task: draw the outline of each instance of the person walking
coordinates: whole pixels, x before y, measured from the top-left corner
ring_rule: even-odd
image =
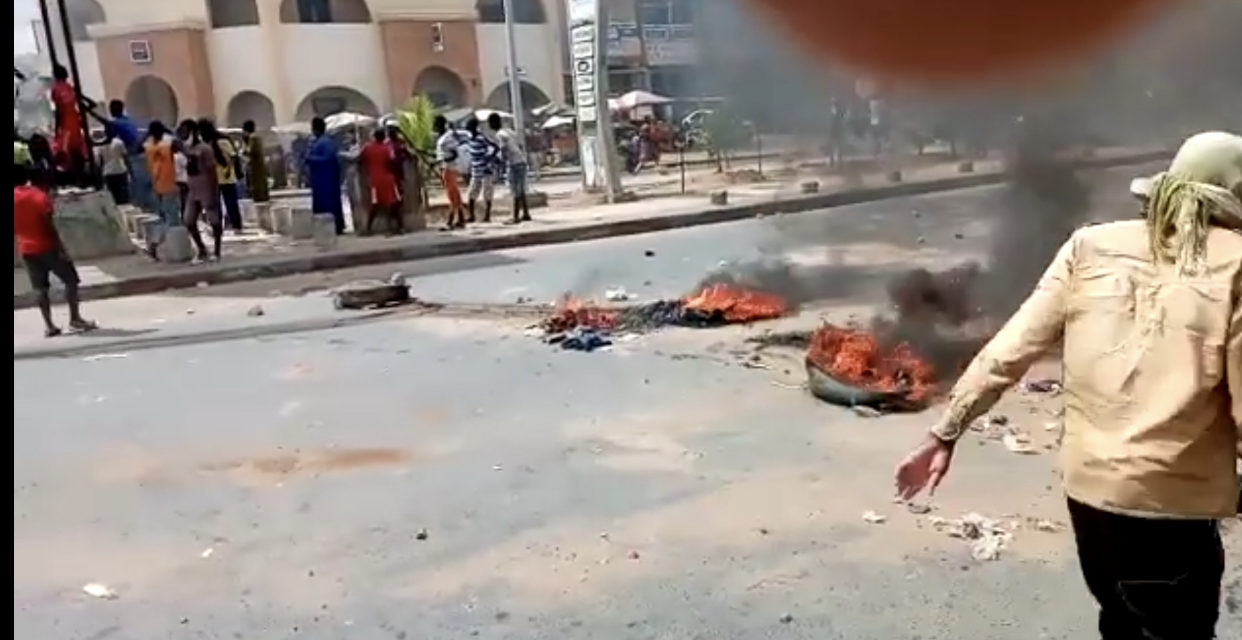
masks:
[[[490,222],[496,176],[496,166],[499,160],[499,146],[480,131],[478,119],[472,117],[466,122],[467,141],[466,145],[470,164],[470,182],[468,190],[468,204],[466,222],[471,223],[475,222],[476,204],[481,194],[484,202],[483,222]]]
[[[129,186],[130,182],[129,153],[121,139],[115,134],[115,130],[111,123],[106,123],[104,127],[105,143],[99,147],[99,160],[105,187],[111,195],[116,205],[127,205],[131,202]]]
[[[87,331],[97,328],[95,324],[82,316],[80,311],[79,290],[80,279],[74,263],[67,253],[55,226],[53,202],[47,191],[32,184],[32,166],[25,162],[15,162],[13,167],[14,201],[13,213],[16,248],[23,262],[32,287],[38,297],[38,307],[45,325],[45,337],[59,336],[63,331],[53,322],[50,293],[50,275],[55,275],[64,285],[66,302],[69,309],[70,327],[77,331]]]
[[[163,229],[180,225],[182,220],[182,200],[177,181],[177,167],[172,136],[162,122],[155,120],[148,125],[148,138],[144,145],[144,151],[148,173],[151,177],[153,196]],[[148,253],[154,259],[158,259],[158,247],[163,238],[148,238]]]
[[[449,229],[464,227],[466,221],[460,186],[461,177],[470,170],[470,160],[468,152],[468,136],[454,128],[443,115],[437,115],[433,122],[433,130],[437,134],[436,155],[440,175],[449,203],[447,225]]]
[[[337,235],[345,233],[345,223],[341,195],[341,187],[342,173],[339,147],[336,142],[326,131],[326,121],[320,117],[315,117],[310,124],[314,138],[306,154],[305,161],[308,173],[312,198],[312,210],[314,214],[329,213],[334,217]]]
[[[235,233],[241,232],[243,225],[240,207],[237,167],[239,161],[237,152],[231,141],[219,132],[212,121],[206,118],[198,120],[199,137],[210,146],[215,157],[217,178],[227,226]]]
[[[223,229],[221,210],[221,196],[219,187],[217,166],[221,160],[217,155],[217,150],[201,136],[201,122],[189,121],[182,126],[190,125],[187,130],[189,137],[185,152],[188,187],[183,217],[187,230],[197,250],[197,261],[220,260]],[[213,251],[209,255],[202,238],[199,223],[201,216],[206,216],[213,238]]]
[[[370,194],[370,207],[365,226],[365,232],[368,236],[372,232],[373,222],[378,215],[382,214],[389,219],[390,232],[403,233],[403,225],[401,213],[398,207],[400,198],[395,170],[396,159],[390,146],[386,142],[386,134],[384,128],[375,128],[372,140],[363,145],[359,157],[359,166],[366,178]]]
[[[1205,640],[1215,637],[1224,561],[1218,521],[1238,514],[1242,499],[1235,465],[1242,441],[1242,137],[1218,131],[1191,136],[1181,147],[1166,172],[1133,182],[1131,190],[1144,202],[1144,218],[1081,228],[1064,244],[1029,298],[971,363],[950,393],[947,410],[925,439],[896,469],[898,497],[908,500],[924,489],[935,490],[949,470],[956,442],[1038,358],[1062,342],[1065,409],[1062,455],[1063,481],[1082,574],[1099,607],[1098,629],[1104,640],[1152,639]]]
[[[256,132],[256,123],[252,120],[246,120],[243,124],[244,151],[247,162],[247,182],[250,198],[257,203],[268,202],[270,198],[267,164],[265,149],[261,138]]]
[[[494,112],[488,115],[488,125],[493,131],[498,142],[507,171],[508,184],[512,197],[512,224],[531,220],[527,196],[527,174],[528,164],[525,151],[517,133],[511,129],[504,127],[500,115]]]

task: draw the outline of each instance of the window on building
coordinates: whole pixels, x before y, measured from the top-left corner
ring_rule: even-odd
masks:
[[[333,22],[331,4],[330,0],[298,0],[298,10],[301,23],[329,23]]]
[[[655,25],[655,26],[692,24],[694,20],[694,0],[640,0],[638,7],[639,19],[643,25]]]
[[[542,24],[547,22],[543,4],[543,0],[512,0],[515,22],[519,24]],[[505,23],[505,17],[503,0],[476,0],[476,7],[479,23]]]
[[[282,23],[348,23],[359,24],[371,22],[371,15],[365,0],[282,0],[280,8],[280,19]]]
[[[255,0],[208,0],[208,10],[212,28],[224,28],[255,25],[259,25],[259,16]]]

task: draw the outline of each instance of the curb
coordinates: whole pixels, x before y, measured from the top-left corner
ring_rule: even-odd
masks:
[[[793,197],[780,200],[725,206],[671,215],[530,231],[483,238],[455,239],[430,245],[361,249],[349,252],[278,259],[264,264],[212,270],[187,269],[83,286],[79,291],[83,301],[159,293],[166,290],[197,287],[199,283],[220,284],[278,277],[303,273],[396,262],[402,262],[546,244],[555,244],[636,234],[735,221],[763,215],[798,212],[1002,183],[1007,176],[1003,171],[862,188],[832,193]],[[1109,168],[1169,159],[1171,153],[1161,150],[1108,158],[1087,158],[1074,161],[1073,166],[1079,169]],[[14,295],[14,310],[33,307],[38,303],[33,291]]]

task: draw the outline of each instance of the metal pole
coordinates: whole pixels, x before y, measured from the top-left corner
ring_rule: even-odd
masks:
[[[48,58],[51,65],[54,66],[57,62],[56,48],[54,40],[54,34],[47,5],[47,0],[38,0],[45,36]]]
[[[510,105],[514,120],[514,126],[517,142],[524,155],[526,147],[526,133],[524,119],[524,108],[521,89],[521,81],[518,70],[516,48],[514,4],[512,0],[503,0],[503,9],[505,20],[505,30],[507,50],[508,79],[510,98]]]
[[[57,0],[58,10],[66,45],[66,55],[74,86],[74,90],[86,147],[86,162],[92,181],[97,174],[97,168],[94,155],[89,122],[86,116],[87,112],[87,106],[83,97],[81,79],[66,4],[66,0]]]

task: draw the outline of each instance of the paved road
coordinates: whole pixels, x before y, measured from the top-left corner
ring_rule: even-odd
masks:
[[[963,545],[889,501],[892,465],[931,420],[926,414],[867,420],[815,402],[798,389],[798,354],[765,357],[766,370],[737,366],[749,351],[743,339],[762,327],[663,331],[590,355],[555,351],[526,336],[519,320],[421,317],[301,333],[75,358],[17,361],[14,372],[14,604],[17,637],[77,640],[176,638],[452,639],[808,639],[985,638],[1001,640],[1090,637],[1092,612],[1075,568],[1069,534],[1020,529],[999,562],[976,563]],[[980,190],[833,212],[488,256],[500,262],[471,269],[443,262],[413,283],[420,294],[507,302],[520,284],[535,298],[651,279],[651,293],[683,292],[719,261],[788,254],[805,264],[886,265],[914,253],[927,263],[951,258],[937,251],[981,252],[994,191]],[[1010,518],[1065,519],[1051,455],[1015,456],[993,441],[966,444],[935,507],[946,518],[972,511]],[[261,283],[176,297],[92,305],[98,318],[114,312],[136,331],[144,312],[176,325],[188,304],[223,325],[251,322],[239,308],[282,284]],[[999,409],[1044,446],[1052,400],[1017,395]],[[261,298],[271,317],[316,315],[312,293],[302,298]],[[80,588],[93,581],[115,588],[116,600],[91,599]],[[1242,618],[1222,622],[1223,637],[1241,638]],[[827,261],[810,232],[840,245]],[[867,509],[889,516],[884,525],[863,522]],[[842,301],[875,297],[869,290],[842,295]],[[782,323],[808,327],[815,313]],[[580,274],[593,267],[604,273],[587,283]]]

